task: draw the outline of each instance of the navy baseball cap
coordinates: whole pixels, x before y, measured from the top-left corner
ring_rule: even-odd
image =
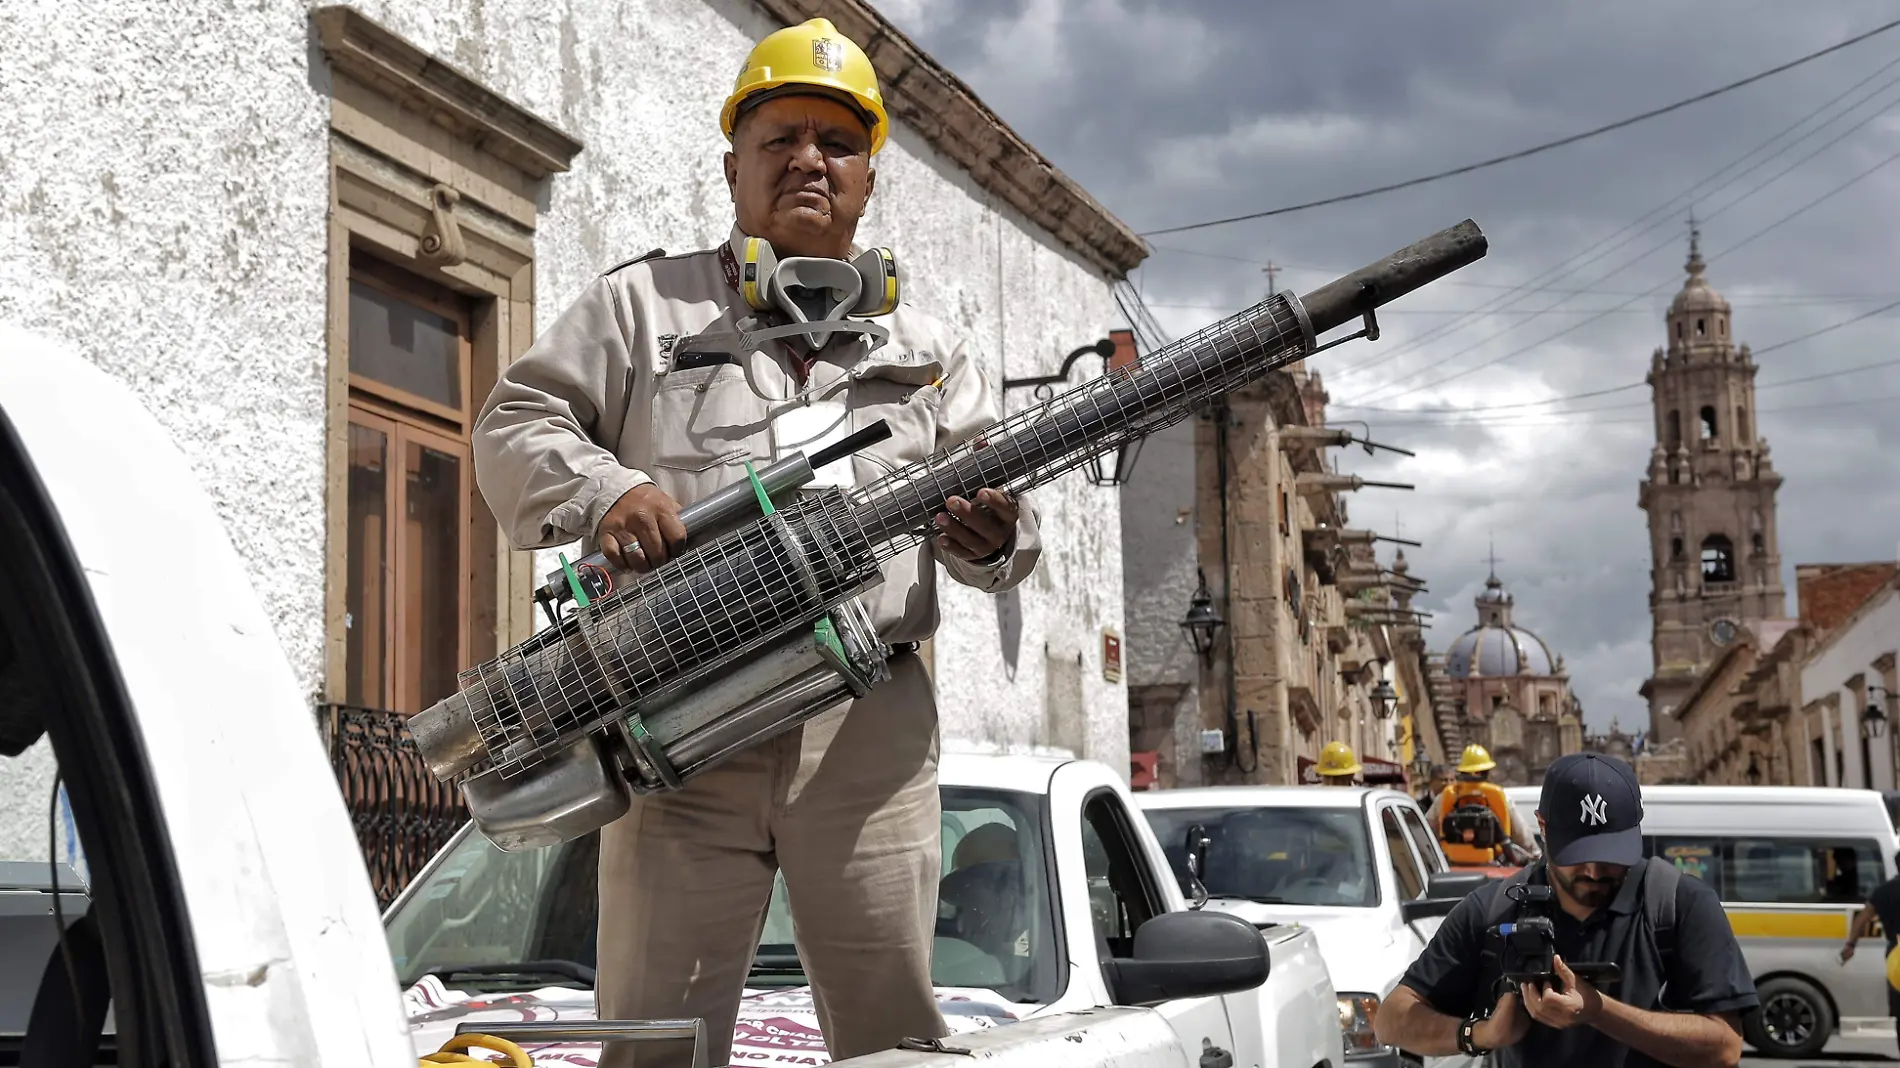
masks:
[[[1618,758],[1596,753],[1575,753],[1558,758],[1546,770],[1538,809],[1545,821],[1546,861],[1563,867],[1597,862],[1633,868],[1642,861],[1642,806],[1639,782],[1631,766]]]

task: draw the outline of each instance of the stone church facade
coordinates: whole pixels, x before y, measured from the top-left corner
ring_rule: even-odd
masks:
[[[1498,765],[1490,778],[1502,785],[1540,785],[1545,770],[1557,757],[1583,749],[1582,708],[1572,692],[1561,654],[1555,654],[1541,637],[1515,623],[1515,601],[1493,569],[1474,602],[1479,622],[1455,639],[1443,657],[1433,657],[1430,673],[1437,720],[1446,753],[1454,763],[1465,745],[1474,743],[1484,746]]]

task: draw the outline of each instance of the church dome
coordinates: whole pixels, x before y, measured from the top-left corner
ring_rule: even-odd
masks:
[[[1446,671],[1451,678],[1530,676],[1550,676],[1556,674],[1557,659],[1543,640],[1533,632],[1516,626],[1511,617],[1513,599],[1493,572],[1474,602],[1479,611],[1479,623],[1456,639],[1446,654]]]

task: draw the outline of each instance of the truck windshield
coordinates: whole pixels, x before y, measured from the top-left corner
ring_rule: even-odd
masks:
[[[1357,808],[1149,808],[1145,813],[1185,893],[1192,893],[1185,860],[1188,829],[1199,824],[1210,843],[1202,882],[1210,895],[1278,904],[1336,907],[1370,907],[1378,903],[1378,886],[1364,814]]]
[[[386,935],[398,974],[406,987],[433,973],[451,987],[487,991],[526,990],[552,986],[592,987],[596,955],[598,835],[592,835],[549,848],[512,853],[501,851],[471,829],[461,834],[441,863],[425,874],[386,919]],[[936,986],[986,989],[1016,1002],[1047,1002],[1060,995],[1062,971],[1055,929],[1043,797],[1018,791],[942,788],[942,870],[932,972]],[[783,876],[777,878],[750,984],[754,988],[805,985],[794,943]]]

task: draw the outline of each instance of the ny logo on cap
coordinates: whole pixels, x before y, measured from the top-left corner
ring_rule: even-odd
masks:
[[[1606,799],[1600,795],[1586,795],[1581,801],[1581,819],[1585,824],[1599,826],[1607,823]]]

